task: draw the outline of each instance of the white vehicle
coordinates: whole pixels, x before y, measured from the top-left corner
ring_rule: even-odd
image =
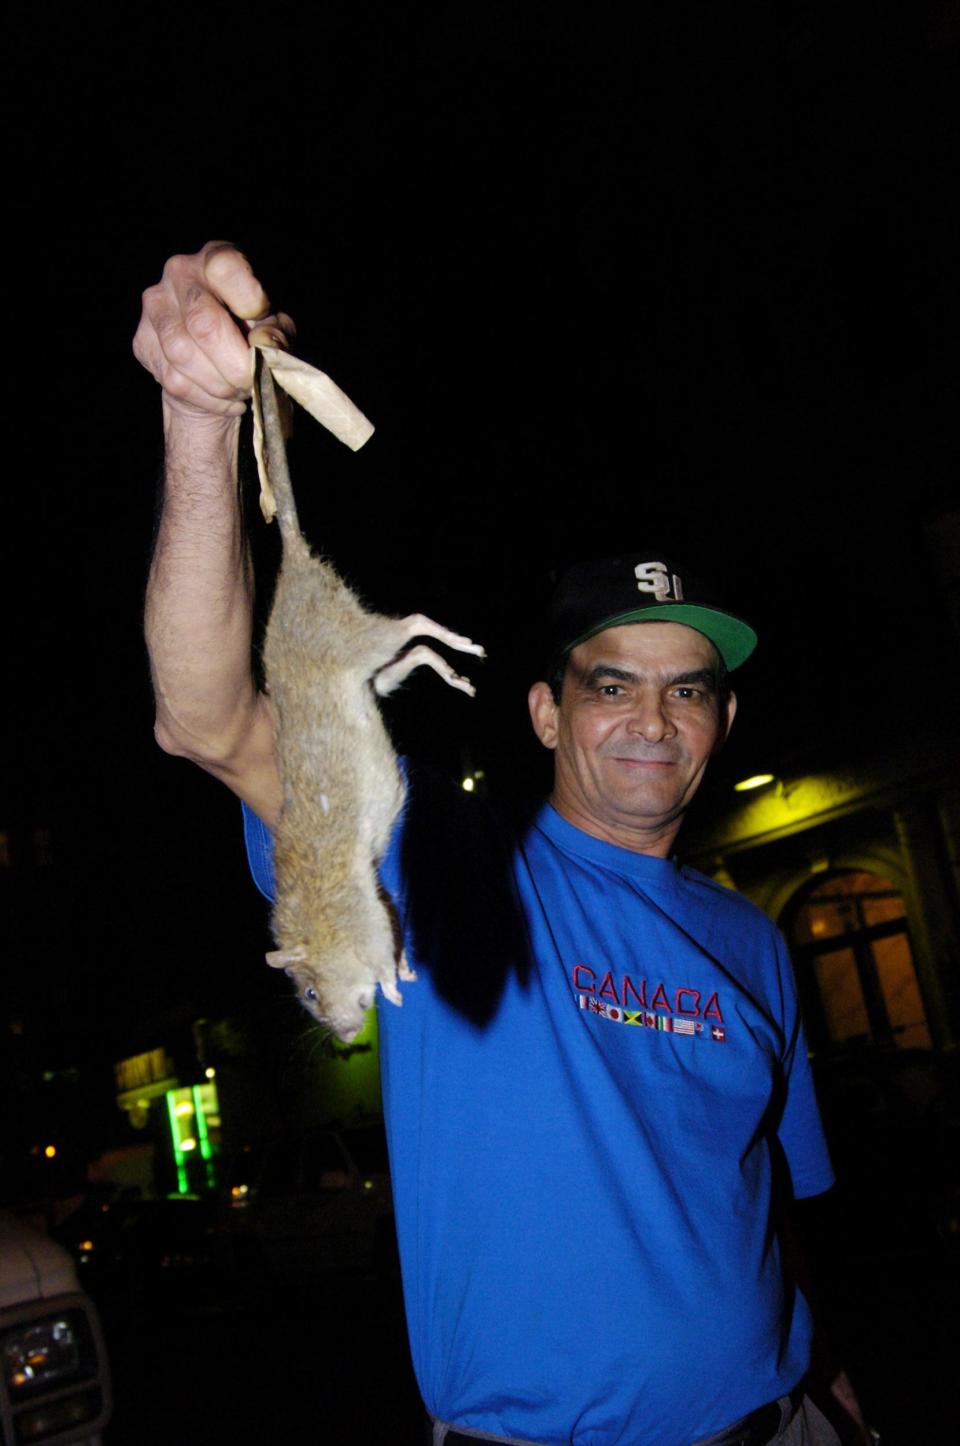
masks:
[[[29,1443],[33,1446],[101,1446],[101,1432],[111,1417],[112,1404],[107,1357],[98,1317],[90,1298],[82,1292],[71,1257],[63,1247],[6,1212],[0,1211],[0,1355],[4,1369],[0,1389],[0,1439],[5,1443]]]

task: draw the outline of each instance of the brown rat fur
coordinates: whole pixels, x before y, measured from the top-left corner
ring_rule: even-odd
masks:
[[[267,685],[278,719],[277,752],[283,791],[282,810],[275,833],[276,902],[271,925],[278,948],[266,958],[271,965],[288,970],[308,1011],[344,1041],[357,1035],[379,984],[391,1003],[402,1003],[396,980],[414,978],[398,950],[391,918],[379,892],[376,870],[404,801],[404,784],[374,696],[392,692],[416,666],[428,664],[450,685],[471,694],[474,686],[424,643],[403,651],[414,638],[428,636],[482,657],[482,647],[419,614],[401,620],[369,612],[327,563],[313,555],[299,529],[272,377],[265,362],[260,363],[260,392],[269,475],[276,498],[284,555],[263,649]]]

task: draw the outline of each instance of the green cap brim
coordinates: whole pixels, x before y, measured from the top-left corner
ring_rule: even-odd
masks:
[[[702,606],[680,602],[661,605],[646,606],[606,618],[572,641],[565,650],[567,652],[605,629],[635,622],[664,621],[686,625],[706,636],[716,646],[729,672],[738,667],[752,654],[758,641],[756,632],[747,624],[729,614]]]

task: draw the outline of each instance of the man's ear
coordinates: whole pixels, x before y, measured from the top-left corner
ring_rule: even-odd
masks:
[[[554,700],[550,685],[544,681],[537,681],[531,688],[528,695],[528,702],[533,728],[540,742],[549,749],[556,749],[558,732],[557,723],[558,706]]]

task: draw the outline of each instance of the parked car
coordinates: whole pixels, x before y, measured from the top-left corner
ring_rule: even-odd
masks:
[[[301,1277],[327,1272],[374,1272],[384,1277],[396,1271],[396,1248],[385,1140],[381,1126],[372,1125],[343,1131],[317,1130],[281,1137],[265,1145],[248,1147],[235,1161],[229,1178],[226,1215],[238,1265],[290,1277]]]
[[[99,1446],[100,1434],[112,1415],[112,1401],[107,1356],[96,1308],[80,1286],[73,1260],[60,1244],[6,1212],[0,1211],[0,1357],[4,1366],[0,1392],[0,1441],[14,1443]]]
[[[57,1227],[56,1236],[75,1259],[80,1280],[109,1320],[115,1313],[178,1313],[206,1307],[220,1300],[230,1272],[229,1243],[217,1216],[217,1203],[212,1197],[174,1196],[151,1197],[91,1191],[84,1203]]]

